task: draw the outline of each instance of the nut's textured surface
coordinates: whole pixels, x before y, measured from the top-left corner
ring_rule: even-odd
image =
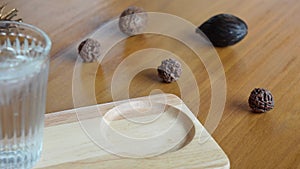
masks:
[[[243,39],[247,34],[248,30],[248,26],[247,25],[244,21],[237,17],[233,15],[229,14],[220,14],[215,16],[214,16],[199,26],[196,32],[199,33],[202,31],[212,43],[214,46],[219,47],[224,47],[236,44],[237,43]]]
[[[82,41],[78,47],[78,52],[81,57],[82,58],[84,62],[93,62],[97,61],[100,57],[101,55],[100,44],[97,40],[88,38],[89,39],[85,39],[87,40]]]
[[[262,113],[270,110],[274,108],[274,102],[273,97],[270,91],[262,88],[255,88],[251,93],[248,100],[249,105],[252,110],[257,113]]]
[[[143,32],[147,24],[148,17],[147,13],[143,9],[139,7],[132,6],[130,7],[129,7],[125,10],[124,10],[120,16],[119,21],[119,27],[121,31],[125,34],[130,36],[138,34]]]
[[[180,62],[174,59],[170,59],[163,60],[160,66],[157,68],[159,77],[162,78],[163,81],[167,83],[170,83],[175,81],[178,80],[182,72],[182,70]]]

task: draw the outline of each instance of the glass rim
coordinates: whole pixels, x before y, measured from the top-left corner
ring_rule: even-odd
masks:
[[[7,24],[19,25],[26,29],[30,29],[35,32],[41,35],[44,39],[46,44],[45,43],[45,47],[44,50],[48,53],[49,53],[52,46],[52,43],[49,37],[44,31],[37,27],[33,25],[27,23],[14,21],[0,21],[0,23]],[[46,58],[48,58],[47,56]]]
[[[40,40],[44,42],[43,50],[42,52],[44,56],[42,57],[35,57],[41,59],[41,63],[45,64],[46,63],[50,60],[50,55],[49,55],[52,45],[52,43],[49,37],[44,31],[37,27],[33,25],[21,22],[11,21],[0,21],[0,24],[8,24],[11,26],[19,27],[21,29],[31,31],[37,36],[32,35],[34,36],[31,37],[35,38],[40,35]],[[33,64],[38,59],[34,59],[22,63],[17,65],[0,67],[0,72],[1,76],[0,81],[3,80],[13,80],[21,77],[20,73],[19,72],[24,69],[20,68],[24,68]],[[5,30],[1,31],[0,32],[5,32],[8,37],[11,31],[7,30],[6,32],[5,28],[3,29]],[[8,74],[12,77],[7,77],[9,76],[6,74]],[[2,76],[2,75],[6,75],[7,76]]]

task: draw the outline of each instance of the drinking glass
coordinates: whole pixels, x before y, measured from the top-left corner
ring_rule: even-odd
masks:
[[[48,36],[41,30],[31,25],[12,21],[0,21],[0,169],[24,169],[31,168],[35,165],[39,158],[41,153],[44,122],[45,105],[47,81],[48,77],[49,59],[48,55],[51,47],[51,42]]]

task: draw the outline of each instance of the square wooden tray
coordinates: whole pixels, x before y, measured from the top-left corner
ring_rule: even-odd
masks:
[[[226,155],[223,151],[193,114],[187,107],[177,96],[169,94],[165,95],[157,95],[103,104],[64,111],[48,114],[46,116],[44,134],[44,145],[41,159],[35,168],[76,169],[88,168],[90,169],[107,168],[111,169],[116,168],[128,169],[137,168],[174,169],[205,168],[229,168],[230,164]],[[181,120],[185,123],[190,120],[193,127],[186,136],[183,142],[178,143],[176,146],[161,154],[143,158],[136,158],[124,157],[112,154],[102,148],[92,141],[91,137],[87,132],[83,125],[85,120],[99,120],[99,115],[108,119],[112,119],[111,122],[118,124],[117,127],[124,130],[124,132],[132,130],[131,132],[135,134],[140,132],[146,134],[143,127],[134,128],[128,127],[129,122],[121,118],[116,119],[106,115],[120,105],[120,111],[132,107],[127,105],[134,103],[148,103],[149,99],[153,101],[157,104],[159,103],[170,106],[171,109],[165,111],[179,110],[181,114],[185,114],[186,119]],[[145,155],[150,155],[146,152],[152,153],[161,148],[167,148],[168,142],[161,141],[161,145],[152,145],[148,143],[144,145]],[[159,127],[163,128],[168,126],[166,119],[162,120],[156,120],[156,128],[151,131],[160,132]],[[179,130],[172,133],[170,137],[180,137],[185,130],[177,129]],[[129,151],[136,146],[133,142],[131,145],[124,145],[129,147]],[[162,115],[161,119],[171,117]],[[96,128],[100,126],[93,126]]]

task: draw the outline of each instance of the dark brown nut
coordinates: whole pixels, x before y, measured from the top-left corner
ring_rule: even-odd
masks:
[[[94,62],[98,60],[100,58],[101,54],[101,48],[100,50],[101,45],[100,44],[97,40],[88,38],[89,39],[85,39],[87,40],[82,41],[78,47],[78,53],[81,57],[84,63],[85,62]]]
[[[237,43],[243,39],[247,34],[248,30],[248,26],[247,25],[244,21],[237,17],[233,15],[229,14],[219,14],[217,15],[212,17],[205,22],[196,29],[196,32],[201,34],[200,32],[202,31],[212,43],[215,47],[224,47],[236,44]]]
[[[182,70],[180,62],[174,59],[170,59],[163,60],[161,64],[157,69],[158,71],[158,75],[164,82],[169,83],[173,82],[179,79],[180,76],[182,72]]]
[[[252,110],[256,113],[261,113],[266,112],[274,108],[274,102],[273,97],[270,91],[266,89],[262,88],[255,88],[251,93],[248,100],[249,105]]]
[[[144,30],[147,24],[148,16],[144,9],[139,7],[132,6],[130,7],[129,7],[125,10],[124,10],[120,16],[119,21],[119,27],[122,32],[127,35],[130,36],[138,34],[143,33]]]

